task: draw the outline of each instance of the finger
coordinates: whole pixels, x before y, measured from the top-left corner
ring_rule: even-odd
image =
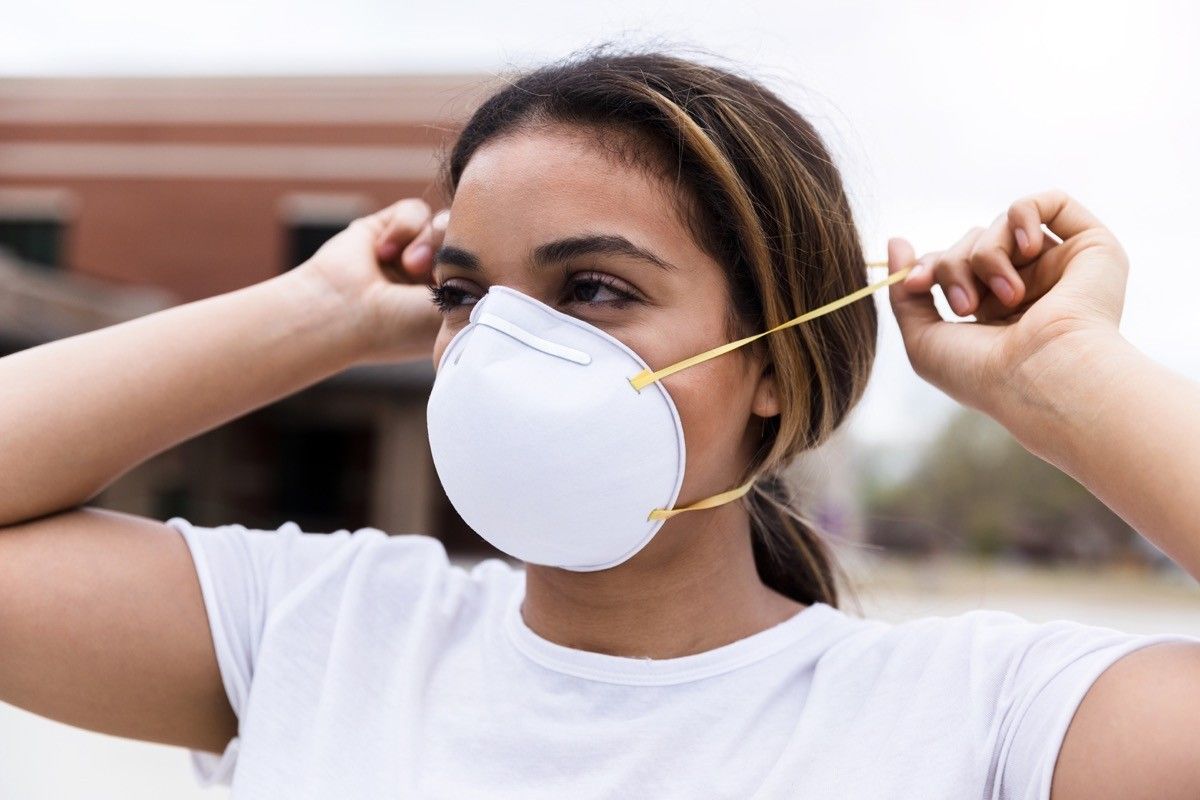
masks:
[[[1014,233],[1014,240],[1023,254],[1036,254],[1042,249],[1045,232],[1041,227],[1043,223],[1061,240],[1065,240],[1090,229],[1104,227],[1102,223],[1087,209],[1060,189],[1050,189],[1018,199],[1010,207],[1007,214]]]
[[[373,214],[369,218],[376,232],[375,245],[377,258],[381,261],[389,261],[420,232],[430,219],[431,210],[427,202],[419,198],[405,198]]]
[[[1048,236],[1043,239],[1043,246],[1041,251],[1033,262],[1015,269],[1024,287],[1022,298],[1019,302],[1011,306],[1004,304],[994,294],[984,297],[975,313],[977,320],[983,322],[989,322],[1002,320],[1015,321],[1024,310],[1041,297],[1056,283],[1061,273],[1061,267],[1057,265],[1057,258],[1048,254],[1060,244]]]
[[[900,280],[889,287],[889,296],[901,333],[908,358],[916,373],[960,401],[967,402],[982,380],[978,364],[982,360],[978,354],[989,352],[993,345],[996,331],[984,326],[964,324],[943,320],[928,289],[911,293]],[[894,238],[888,241],[888,273],[895,273],[913,259],[912,246],[904,239]]]
[[[906,343],[915,342],[929,326],[942,321],[941,315],[936,308],[928,288],[911,290],[907,287],[907,278],[889,286],[889,298],[903,338]],[[897,272],[914,261],[915,256],[912,246],[906,239],[896,237],[888,240],[888,274]]]
[[[928,292],[932,286],[934,276],[931,266],[942,251],[932,251],[919,257],[909,273],[901,282],[909,292]]]
[[[441,209],[421,231],[404,249],[401,255],[401,262],[407,274],[414,279],[428,282],[432,280],[432,271],[433,255],[442,244],[449,219],[449,209]]]
[[[934,260],[932,267],[935,280],[941,287],[954,313],[960,316],[970,315],[979,301],[980,289],[976,282],[969,260],[976,241],[986,230],[981,227],[975,227],[968,231],[960,240]]]
[[[1075,199],[1056,188],[1016,201],[1009,213],[1021,226],[1021,239],[1027,236],[1035,243],[1050,237],[1058,237],[1062,252],[1057,260],[1058,271],[1057,280],[1077,286],[1079,290],[1107,308],[1111,321],[1119,320],[1129,268],[1129,259],[1119,241],[1099,219]]]
[[[976,239],[968,260],[971,271],[990,292],[983,299],[994,296],[1004,305],[1011,308],[1016,306],[1022,301],[1025,290],[1024,284],[1011,260],[1017,246],[1006,214],[1002,214]]]

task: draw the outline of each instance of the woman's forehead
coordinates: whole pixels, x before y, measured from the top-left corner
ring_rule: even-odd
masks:
[[[610,153],[583,137],[553,133],[534,132],[507,136],[478,149],[464,169],[453,202],[447,241],[459,238],[472,241],[478,247],[531,249],[542,242],[578,235],[586,231],[606,231],[646,245],[674,249],[674,259],[688,262],[700,255],[677,213],[677,204],[664,183],[641,169],[619,163]]]
[[[519,197],[524,205],[541,207],[565,204],[569,207],[590,208],[609,206],[634,214],[642,207],[661,208],[669,201],[662,184],[642,170],[624,163],[614,155],[580,137],[538,132],[511,135],[481,147],[471,158],[461,176],[454,199],[455,204],[468,198],[476,202],[506,202]]]

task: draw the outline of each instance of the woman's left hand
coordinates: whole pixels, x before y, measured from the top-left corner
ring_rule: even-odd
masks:
[[[919,260],[927,269],[913,272],[888,288],[908,356],[918,374],[956,399],[997,419],[1026,449],[1072,477],[1145,538],[1200,580],[1200,543],[1196,522],[1200,514],[1200,423],[1200,384],[1148,358],[1118,333],[1129,264],[1126,253],[1110,232],[1090,213],[1062,191],[1047,191],[1018,200],[987,229],[974,229],[949,250],[930,253]],[[943,321],[929,292],[934,282],[942,286],[957,313],[975,313],[976,322]],[[1191,706],[1169,721],[1147,717],[1139,722],[1139,735],[1191,725],[1197,714]],[[915,261],[910,243],[897,237],[889,241],[889,271],[894,273]],[[990,284],[996,276],[1012,282],[1018,291],[1005,301]],[[1162,797],[1182,779],[1177,775],[1162,780]],[[969,291],[966,307],[953,298],[955,286]],[[1200,678],[1195,651],[1191,653],[1190,679]],[[1130,709],[1145,707],[1135,699],[1126,701]],[[1191,766],[1185,757],[1196,754],[1180,752],[1179,763]],[[1079,791],[1078,796],[1094,797],[1095,791]],[[1043,223],[1061,242],[1042,231]],[[1085,741],[1100,741],[1089,732]]]
[[[963,404],[982,410],[1008,425],[1014,392],[1027,393],[1021,382],[1039,377],[1051,369],[1073,368],[1082,350],[1117,337],[1128,271],[1128,257],[1112,233],[1082,205],[1060,190],[1049,190],[1018,199],[987,228],[975,227],[948,250],[929,252],[917,260],[910,242],[900,238],[889,239],[888,268],[891,274],[918,261],[909,275],[889,288],[889,296],[910,361],[919,375]],[[930,290],[935,282],[940,285],[956,315],[975,314],[976,322],[946,322],[935,307]],[[1043,223],[1058,239],[1047,235]]]

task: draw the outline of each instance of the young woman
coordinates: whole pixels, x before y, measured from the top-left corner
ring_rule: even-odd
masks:
[[[873,358],[877,319],[869,297],[713,354],[867,287],[864,257],[838,170],[811,124],[764,87],[732,72],[664,54],[591,52],[522,75],[479,108],[452,149],[445,175],[453,216],[410,198],[352,224],[298,269],[254,286],[7,356],[0,371],[0,700],[82,727],[190,748],[203,780],[231,782],[237,797],[1115,798],[1200,796],[1200,641],[1184,636],[1139,636],[1063,621],[1039,624],[996,610],[888,624],[843,613],[822,539],[789,507],[777,474],[795,455],[824,441],[861,397]],[[1111,233],[1071,196],[1049,190],[1019,199],[989,225],[919,259],[903,238],[888,242],[889,296],[915,371],[959,401],[992,415],[1030,450],[1071,474],[1189,571],[1199,576],[1200,389],[1137,353],[1118,333],[1128,259]],[[527,564],[488,559],[469,570],[450,564],[439,541],[422,533],[262,531],[231,524],[211,529],[80,507],[124,472],[156,453],[351,366],[432,357],[439,370],[429,405],[430,440],[442,484],[474,530]],[[929,292],[934,283],[975,323],[941,321]]]

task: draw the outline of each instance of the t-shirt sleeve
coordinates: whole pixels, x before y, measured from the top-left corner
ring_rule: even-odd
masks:
[[[386,533],[373,529],[361,529],[353,534],[345,530],[327,534],[304,532],[292,521],[274,530],[253,529],[237,524],[209,528],[196,526],[182,517],[173,517],[165,523],[181,533],[191,553],[205,604],[217,662],[227,696],[235,715],[241,720],[246,706],[266,619],[283,598],[316,572],[337,562],[339,549],[344,553],[348,542]],[[239,737],[232,738],[221,755],[195,750],[189,752],[194,772],[200,785],[230,784],[239,746]]]
[[[997,744],[998,757],[992,800],[1049,800],[1053,772],[1068,726],[1085,694],[1105,669],[1125,655],[1153,644],[1179,641],[1200,642],[1198,638],[1182,634],[1132,634],[1101,626],[1093,626],[1067,620],[1039,623],[1026,623],[1010,669],[1010,681]]]

